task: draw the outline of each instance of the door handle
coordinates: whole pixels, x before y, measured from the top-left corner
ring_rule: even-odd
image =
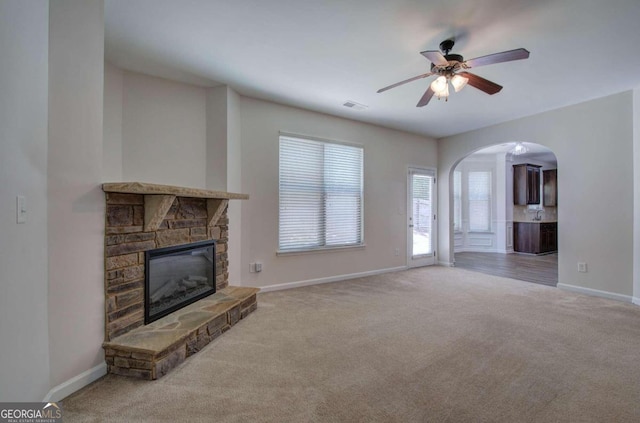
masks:
[[[415,225],[411,224],[410,223],[409,228],[413,228],[414,226]]]

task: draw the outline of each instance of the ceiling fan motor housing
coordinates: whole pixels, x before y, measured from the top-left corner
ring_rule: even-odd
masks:
[[[453,39],[449,39],[441,42],[439,46],[441,51],[442,51],[446,56],[451,49],[452,51],[454,44],[455,46],[455,42]]]
[[[436,73],[442,75],[450,75],[461,68],[464,61],[463,55],[453,54],[447,54],[443,56],[449,63],[446,65],[441,65],[431,64],[431,72]]]
[[[464,60],[462,55],[456,54],[446,54],[448,55],[444,55],[445,59],[450,62],[452,61],[463,62]]]

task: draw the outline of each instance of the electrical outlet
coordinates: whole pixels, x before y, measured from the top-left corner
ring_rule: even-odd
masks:
[[[583,262],[578,262],[577,267],[578,265],[578,272],[585,273],[588,271],[587,268],[587,263]]]
[[[394,250],[394,254],[395,256],[399,256],[400,255],[400,251],[399,248],[395,248]]]
[[[255,273],[256,271],[256,263],[250,263],[250,273]]]

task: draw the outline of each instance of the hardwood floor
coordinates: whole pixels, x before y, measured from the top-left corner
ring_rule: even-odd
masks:
[[[557,265],[558,257],[557,253],[537,256],[514,253],[512,254],[490,253],[465,252],[455,254],[455,267],[466,269],[492,275],[501,276],[555,287],[558,282],[558,267]]]

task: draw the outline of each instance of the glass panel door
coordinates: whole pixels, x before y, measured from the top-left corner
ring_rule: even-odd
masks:
[[[408,235],[409,267],[415,267],[429,265],[435,263],[435,229],[436,225],[435,206],[436,195],[435,188],[435,170],[426,169],[410,168],[408,178]]]

